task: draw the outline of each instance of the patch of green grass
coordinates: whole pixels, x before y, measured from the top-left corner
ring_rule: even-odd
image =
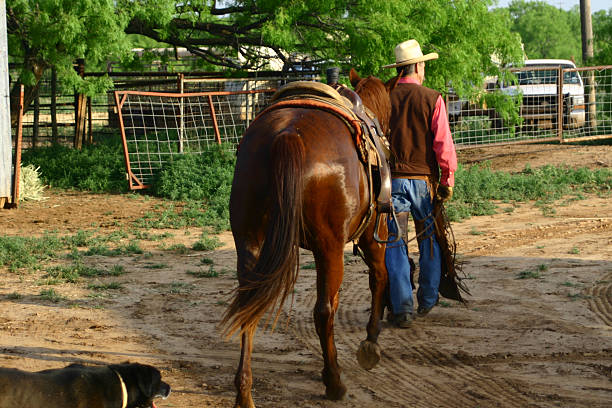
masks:
[[[109,257],[122,255],[119,249],[110,249],[107,245],[103,245],[97,244],[87,249],[82,255],[89,256],[107,256]]]
[[[144,214],[144,216],[134,221],[134,225],[139,228],[150,229],[164,229],[168,228],[177,229],[189,227],[211,227],[213,232],[217,233],[229,229],[229,210],[228,208],[227,220],[224,218],[220,218],[214,213],[208,210],[207,207],[200,202],[190,201],[181,206],[170,204],[160,211],[151,211]]]
[[[541,276],[540,272],[531,270],[526,270],[519,272],[517,275],[517,279],[537,279],[541,278]]]
[[[537,270],[540,272],[544,272],[548,271],[549,267],[547,264],[541,264],[537,266]]]
[[[126,273],[125,268],[124,266],[120,265],[113,265],[108,272],[108,275],[113,276],[118,276],[122,275]]]
[[[61,295],[54,290],[56,289],[50,288],[52,289],[41,290],[40,294],[39,295],[41,299],[49,301],[56,303],[63,300],[66,300],[67,298]]]
[[[149,232],[137,230],[134,234],[134,236],[136,239],[148,241],[160,241],[169,238],[173,238],[174,234],[167,232],[166,232],[159,234],[153,234]]]
[[[112,232],[107,235],[94,235],[94,231],[79,230],[76,234],[63,237],[62,240],[67,247],[73,250],[79,247],[102,246],[108,243],[117,243],[124,239],[128,238],[128,234],[124,231],[121,230]]]
[[[492,200],[498,200],[504,202],[520,202],[535,201],[545,214],[552,214],[554,209],[553,203],[567,196],[578,199],[586,193],[609,192],[612,188],[612,170],[606,168],[602,169],[591,170],[586,168],[574,169],[567,167],[544,166],[536,169],[526,166],[523,171],[513,174],[505,172],[491,170],[490,163],[468,167],[460,165],[456,173],[456,183],[453,196],[447,207],[447,213],[452,221],[459,221],[475,215],[490,215],[495,213],[496,207]]]
[[[143,254],[143,251],[144,252],[140,246],[138,241],[130,241],[128,244],[122,247],[121,248],[123,252],[123,254]]]
[[[93,231],[79,230],[75,235],[67,236],[62,238],[63,242],[71,248],[81,247],[85,247],[89,246],[92,240],[93,235]]]
[[[77,283],[81,275],[81,268],[84,266],[81,264],[73,264],[71,265],[62,265],[54,266],[48,269],[46,276],[57,280],[60,282],[64,282]]]
[[[157,174],[153,183],[152,190],[156,195],[174,200],[203,202],[207,213],[206,225],[216,226],[222,229],[229,229],[229,196],[231,189],[236,158],[235,152],[227,145],[213,145],[201,154],[186,154],[172,156],[172,161],[164,165],[163,169]]]
[[[484,233],[484,232],[476,230],[476,228],[474,227],[472,227],[469,233],[472,235],[483,235]]]
[[[37,286],[51,286],[58,285],[64,282],[59,279],[51,278],[46,278],[48,279],[37,280],[36,283]]]
[[[315,262],[310,262],[301,266],[301,269],[308,270],[312,270],[316,269],[316,265]]]
[[[214,145],[200,154],[190,154],[174,155],[156,174],[153,181],[151,190],[155,195],[184,203],[180,208],[172,204],[157,208],[153,211],[147,213],[134,224],[139,228],[183,228],[189,226],[212,227],[214,232],[220,232],[229,229],[229,199],[236,157],[233,149],[226,145],[218,146]]]
[[[214,236],[210,236],[203,234],[201,238],[192,246],[192,249],[198,251],[208,251],[216,249],[222,245],[218,237]]]
[[[561,284],[561,285],[567,287],[580,287],[581,285],[582,284],[566,281]]]
[[[210,265],[214,264],[214,261],[210,258],[206,258],[206,257],[201,259],[201,263],[206,265]]]
[[[576,247],[572,247],[568,252],[570,254],[580,254],[580,249]]]
[[[168,247],[167,250],[171,251],[177,254],[185,254],[189,253],[189,248],[188,248],[183,244],[175,244]]]
[[[78,260],[71,264],[54,266],[47,269],[46,277],[59,280],[59,282],[65,282],[74,283],[78,282],[81,277],[110,276],[119,276],[126,273],[124,267],[121,265],[114,265],[108,270],[100,269],[88,266],[81,261]]]
[[[115,282],[111,282],[109,283],[101,284],[97,283],[93,283],[88,285],[88,289],[96,291],[117,290],[122,288],[122,287],[121,283]]]
[[[41,177],[45,184],[55,187],[69,189],[86,190],[96,192],[124,192],[128,190],[128,184],[125,178],[125,166],[122,143],[120,137],[110,137],[106,136],[92,145],[86,145],[80,150],[58,144],[25,150],[22,154],[22,161],[24,165],[31,164],[40,168]]]
[[[18,300],[23,298],[23,295],[17,292],[13,292],[7,295],[7,299],[12,300]]]
[[[189,293],[196,287],[192,284],[181,282],[172,282],[170,286],[170,288],[169,293],[174,294],[182,294]]]
[[[212,278],[219,277],[221,273],[217,272],[212,264],[209,269],[210,270],[187,271],[187,273],[198,278]]]
[[[163,269],[168,267],[168,264],[162,263],[150,263],[143,266],[146,269]]]
[[[125,255],[140,254],[144,252],[140,246],[138,241],[130,241],[129,243],[112,248],[104,244],[96,244],[87,249],[82,255],[89,256],[96,256],[94,255],[102,256],[113,257]]]
[[[12,273],[22,269],[31,270],[36,270],[41,268],[41,262],[48,260],[55,259],[59,256],[59,252],[64,248],[62,241],[55,235],[48,234],[38,238],[34,237],[22,237],[0,236],[0,266],[6,266]]]

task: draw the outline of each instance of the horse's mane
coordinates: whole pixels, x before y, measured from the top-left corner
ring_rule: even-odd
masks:
[[[385,85],[379,78],[372,76],[368,76],[368,77],[361,79],[355,87],[355,92],[359,94],[365,106],[373,112],[377,118],[381,127],[382,131],[386,134],[389,128],[389,123],[391,111],[391,105],[389,95],[385,87]]]

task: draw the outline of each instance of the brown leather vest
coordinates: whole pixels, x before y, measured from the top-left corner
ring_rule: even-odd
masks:
[[[390,121],[391,134],[389,139],[392,153],[391,162],[392,177],[397,178],[410,178],[416,176],[429,176],[438,181],[439,175],[439,170],[433,146],[433,134],[430,127],[435,105],[440,94],[436,91],[417,84],[398,84],[391,92],[392,111]]]

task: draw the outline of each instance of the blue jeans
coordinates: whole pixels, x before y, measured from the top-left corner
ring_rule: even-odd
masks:
[[[425,220],[425,230],[422,237],[429,237],[419,241],[419,262],[420,270],[418,282],[417,299],[419,306],[427,308],[434,306],[438,299],[438,292],[441,274],[441,262],[440,249],[434,234],[433,204],[426,180],[408,179],[392,179],[392,203],[396,213],[406,212],[410,211],[414,220]],[[386,245],[385,261],[389,276],[390,298],[394,314],[407,313],[412,314],[413,309],[412,286],[410,282],[410,267],[405,243],[402,239],[395,243]],[[397,231],[395,223],[388,218],[388,227],[391,234]]]

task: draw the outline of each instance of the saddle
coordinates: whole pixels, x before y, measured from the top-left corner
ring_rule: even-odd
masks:
[[[312,107],[329,111],[344,120],[352,133],[359,157],[366,168],[371,199],[370,208],[367,216],[349,240],[356,241],[361,235],[369,223],[373,214],[374,205],[378,212],[380,218],[383,214],[394,214],[391,202],[391,179],[388,161],[390,153],[386,139],[374,114],[365,106],[357,93],[342,85],[330,86],[322,83],[310,81],[296,81],[287,84],[277,90],[270,100],[270,105],[265,110],[286,106]],[[380,242],[385,242],[378,237],[376,227],[375,232],[375,239]]]

